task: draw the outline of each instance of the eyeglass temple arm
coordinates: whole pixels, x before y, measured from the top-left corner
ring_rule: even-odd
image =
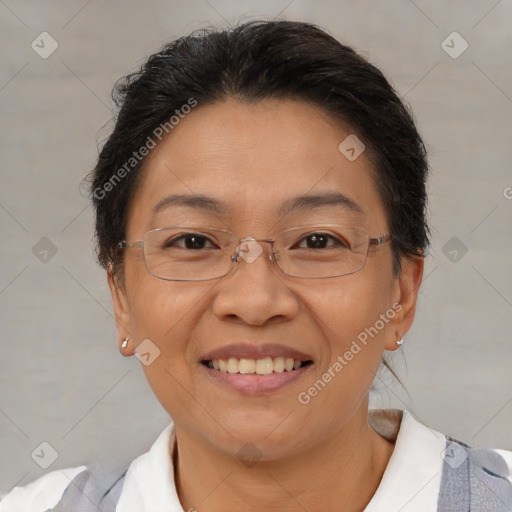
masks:
[[[370,238],[369,241],[371,245],[376,245],[377,247],[392,240],[392,236],[390,235],[381,235],[383,236],[372,238]]]
[[[141,247],[143,246],[143,242],[141,239],[140,241],[132,242],[122,241],[117,244],[117,248],[119,249],[132,248],[137,247]]]

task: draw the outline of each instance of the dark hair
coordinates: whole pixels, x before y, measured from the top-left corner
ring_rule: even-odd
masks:
[[[194,101],[200,106],[232,97],[242,102],[257,102],[266,98],[299,99],[318,105],[331,116],[348,124],[365,145],[374,167],[374,178],[386,209],[389,228],[392,235],[393,269],[398,274],[402,257],[424,256],[429,244],[429,231],[426,219],[426,181],[428,167],[425,148],[410,112],[381,72],[351,48],[341,43],[316,26],[309,23],[277,20],[273,21],[253,21],[225,30],[203,29],[169,43],[150,57],[140,70],[120,80],[113,91],[114,102],[119,108],[114,130],[102,148],[95,168],[90,175],[92,197],[96,213],[96,236],[98,261],[105,268],[112,266],[115,276],[123,265],[116,244],[124,239],[129,205],[137,185],[137,179],[144,160],[137,151],[155,139],[159,125],[171,128],[169,119]]]

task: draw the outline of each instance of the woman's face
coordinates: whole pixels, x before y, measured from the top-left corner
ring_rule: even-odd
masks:
[[[264,458],[274,458],[304,450],[341,431],[354,414],[366,414],[368,390],[376,374],[384,349],[395,350],[397,337],[406,333],[413,319],[416,296],[422,270],[422,262],[405,261],[401,278],[393,276],[390,243],[371,250],[364,269],[354,274],[324,279],[303,279],[284,275],[269,259],[269,244],[261,243],[263,253],[251,263],[242,258],[233,271],[221,279],[193,282],[165,281],[148,273],[141,248],[126,249],[124,262],[125,288],[119,288],[110,277],[120,338],[130,337],[133,349],[144,340],[149,340],[161,353],[143,368],[153,391],[177,427],[233,456],[248,442],[256,445]],[[389,233],[384,207],[371,175],[371,164],[365,152],[352,161],[337,148],[352,132],[326,115],[320,108],[298,101],[267,100],[252,106],[230,99],[225,102],[198,107],[180,121],[167,138],[147,156],[140,186],[131,205],[126,240],[139,241],[148,230],[179,225],[225,229],[244,237],[271,238],[287,228],[313,224],[336,224],[365,229],[372,238]],[[312,362],[298,370],[277,372],[266,375],[234,375],[210,368],[203,362],[212,358],[258,359],[287,356]],[[350,209],[345,202],[327,205],[303,202],[303,206],[283,214],[279,208],[298,196],[329,194],[338,192],[358,206]],[[155,206],[168,196],[205,195],[224,205],[224,209],[201,208],[196,204],[170,204],[154,213]]]

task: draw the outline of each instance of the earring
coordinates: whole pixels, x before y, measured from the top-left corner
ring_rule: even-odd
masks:
[[[403,337],[399,337],[401,338],[397,339],[396,344],[399,346],[397,347],[401,347],[401,346],[403,343]]]
[[[121,346],[123,349],[127,347],[129,339],[128,337],[124,339],[121,345]]]

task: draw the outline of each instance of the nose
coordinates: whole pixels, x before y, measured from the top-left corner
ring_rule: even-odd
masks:
[[[273,240],[254,239],[253,237],[247,237],[241,240],[237,248],[234,256],[232,256],[232,260],[236,261],[240,261],[242,259],[247,263],[251,263],[255,261],[259,256],[265,252],[263,246],[259,243],[264,242],[271,243],[270,248],[273,249]],[[273,255],[272,250],[268,257],[270,261],[273,261]]]
[[[272,244],[262,244],[262,242],[272,242],[268,240],[257,240],[251,237],[241,240],[232,258],[238,262],[232,272],[223,278],[217,289],[218,290],[213,302],[212,308],[215,315],[222,319],[235,318],[252,325],[264,325],[273,319],[290,320],[299,312],[299,304],[297,298],[279,271],[273,263],[272,250]],[[267,257],[259,257],[266,254]]]

